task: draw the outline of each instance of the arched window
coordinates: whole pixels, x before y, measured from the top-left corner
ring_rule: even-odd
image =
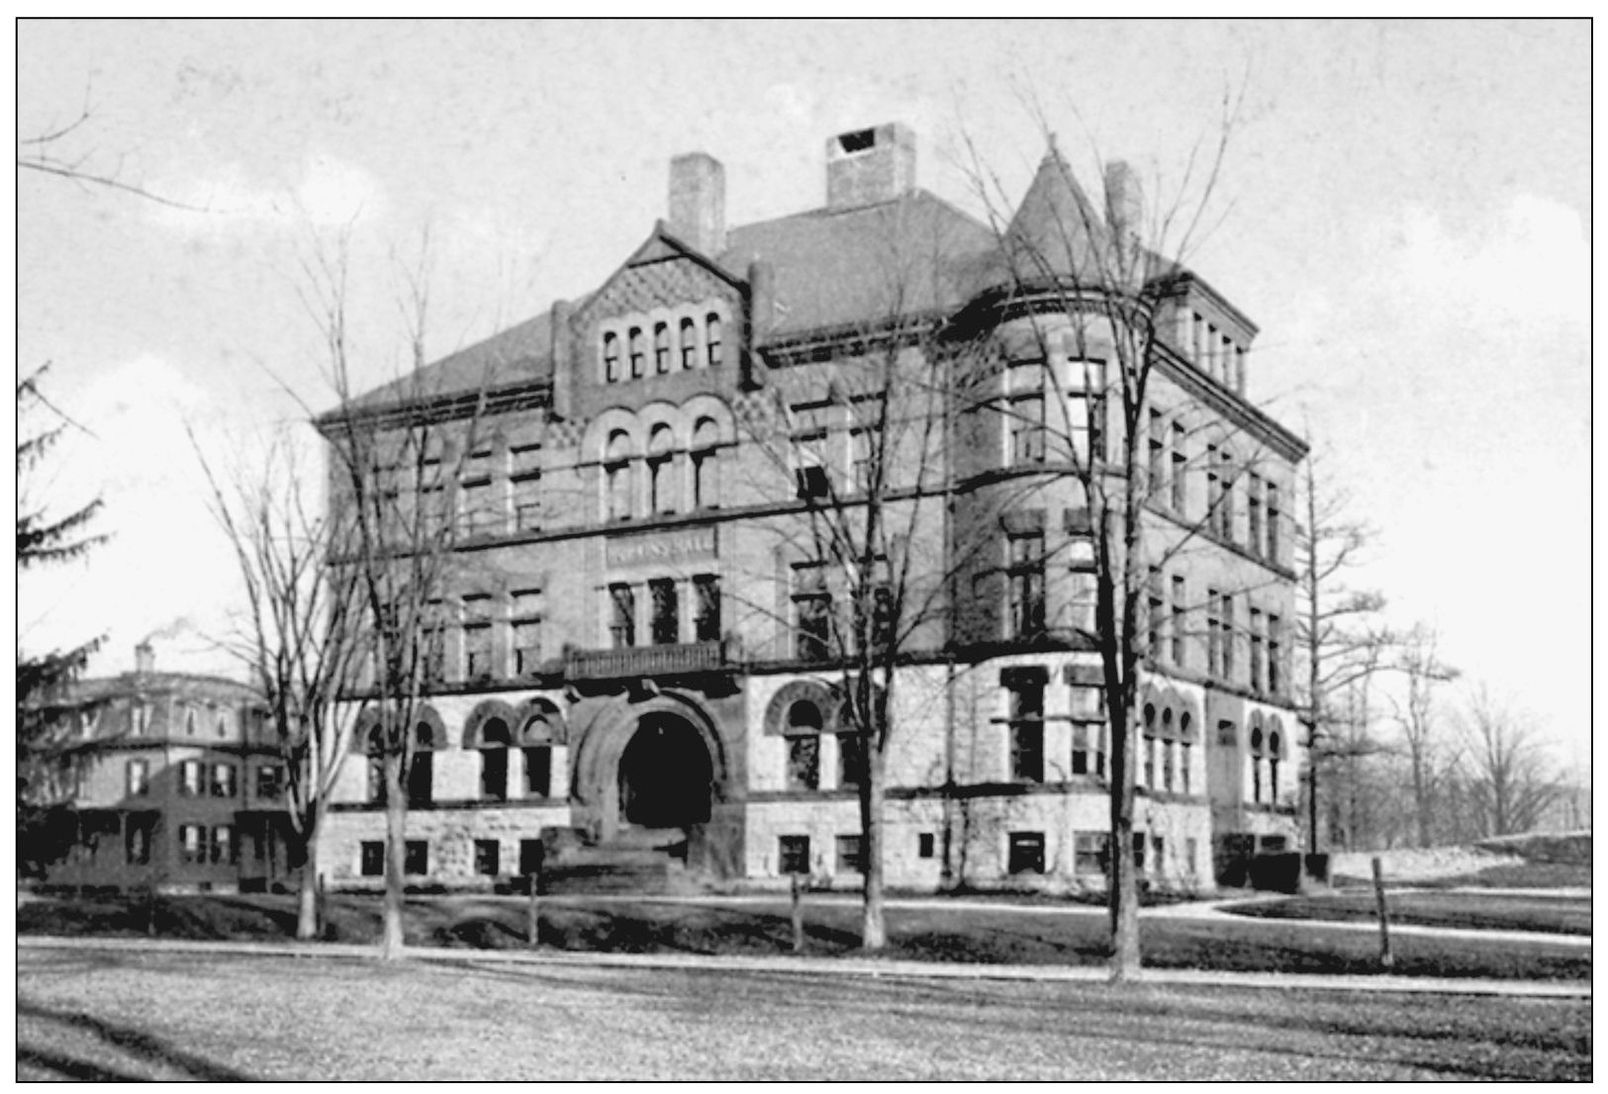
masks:
[[[787,721],[788,733],[811,732],[818,733],[822,730],[824,722],[820,709],[814,702],[807,700],[797,700],[788,708]]]
[[[693,432],[690,457],[692,473],[692,509],[718,508],[718,428],[711,418],[703,418],[698,421]]]
[[[1253,728],[1250,738],[1250,758],[1252,774],[1252,801],[1259,804],[1262,800],[1262,771],[1261,767],[1263,751],[1263,736],[1260,728]]]
[[[197,728],[197,720],[194,708],[187,710],[185,724],[186,736],[195,736]]]
[[[675,513],[677,505],[673,468],[673,436],[669,425],[659,424],[650,433],[647,465],[649,485],[650,510],[654,513]]]
[[[490,718],[483,723],[479,732],[479,749],[481,761],[480,793],[483,799],[502,801],[508,798],[509,751],[511,744],[511,732],[507,724],[500,718]]]
[[[612,383],[620,380],[620,351],[618,334],[611,331],[604,334],[603,347],[603,354],[605,377],[605,382]]]
[[[707,362],[710,367],[720,366],[722,355],[721,330],[721,320],[718,314],[710,311],[705,318]]]
[[[697,346],[696,325],[692,317],[681,318],[680,325],[680,367],[685,371],[697,366]]]
[[[438,745],[434,731],[429,722],[421,720],[414,727],[415,738],[406,779],[406,793],[410,807],[429,805],[433,800],[433,751]]]
[[[630,459],[631,444],[629,435],[621,429],[611,434],[605,453],[604,471],[606,520],[627,520],[631,515]]]
[[[658,322],[654,329],[654,350],[655,372],[662,375],[670,372],[670,346],[668,325],[664,322]]]
[[[1142,778],[1144,787],[1152,789],[1156,787],[1156,735],[1157,710],[1153,703],[1146,703],[1143,708],[1143,769]]]
[[[1268,764],[1269,768],[1268,793],[1270,803],[1277,805],[1279,792],[1279,768],[1281,756],[1281,737],[1278,731],[1271,731],[1268,737]]]
[[[629,343],[630,375],[633,379],[641,378],[644,374],[644,363],[645,359],[643,339],[643,333],[640,327],[632,327],[629,331],[628,339]]]
[[[1169,707],[1163,710],[1161,727],[1162,773],[1161,788],[1168,792],[1173,792],[1175,784],[1175,764],[1176,742],[1174,738],[1173,709]]]

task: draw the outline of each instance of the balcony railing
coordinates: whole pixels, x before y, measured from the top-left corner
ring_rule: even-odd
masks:
[[[614,649],[574,650],[566,659],[566,676],[573,680],[672,675],[721,669],[727,664],[725,644],[723,640]]]

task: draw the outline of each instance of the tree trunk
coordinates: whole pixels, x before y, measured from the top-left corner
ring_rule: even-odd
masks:
[[[1109,854],[1111,872],[1108,893],[1112,946],[1110,972],[1112,981],[1125,981],[1138,975],[1141,964],[1138,913],[1138,893],[1133,850],[1133,808],[1136,759],[1132,745],[1136,739],[1132,714],[1124,716],[1122,728],[1113,735],[1113,784],[1111,790],[1111,829],[1114,845]]]
[[[884,758],[882,750],[869,739],[864,750],[866,765],[861,795],[863,879],[862,949],[878,952],[886,947],[886,933],[884,911],[882,845],[883,838]]]
[[[319,904],[316,838],[310,833],[300,873],[296,935],[297,941],[314,941],[320,937],[320,911]]]
[[[385,803],[386,817],[385,889],[382,910],[381,957],[392,961],[402,956],[404,949],[404,896],[405,818],[406,802],[402,774],[402,757],[391,750],[384,758]]]

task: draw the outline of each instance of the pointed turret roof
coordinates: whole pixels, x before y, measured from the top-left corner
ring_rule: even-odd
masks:
[[[1008,264],[1005,271],[1021,281],[1063,276],[1095,280],[1099,274],[1098,248],[1107,245],[1105,220],[1083,190],[1052,140],[1028,189],[1004,234],[1004,259]]]

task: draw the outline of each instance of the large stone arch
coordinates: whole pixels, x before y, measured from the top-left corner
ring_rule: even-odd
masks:
[[[639,702],[621,701],[595,719],[575,747],[571,768],[571,800],[577,822],[597,830],[605,839],[618,828],[620,807],[618,779],[622,757],[643,724],[654,716],[666,716],[686,722],[708,754],[710,773],[709,793],[711,807],[718,807],[729,799],[731,762],[714,719],[693,696],[668,689]]]

